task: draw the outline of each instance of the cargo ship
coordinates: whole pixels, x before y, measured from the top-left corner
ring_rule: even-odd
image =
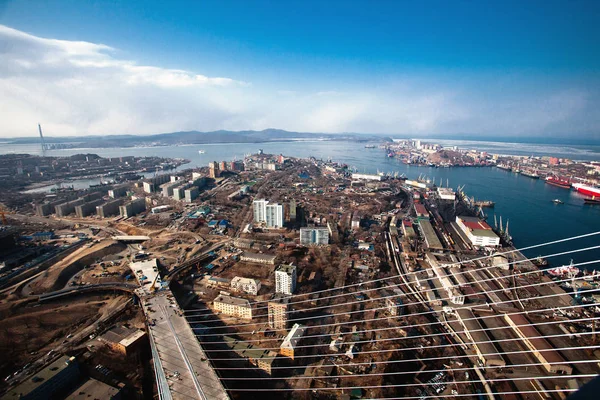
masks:
[[[586,195],[596,197],[600,197],[600,188],[583,184],[579,183],[576,183],[572,185],[578,192]]]
[[[541,177],[534,171],[521,170],[521,175],[529,177],[533,179],[538,179]]]
[[[569,180],[567,179],[562,178],[554,176],[550,176],[546,177],[545,182],[551,185],[567,189],[571,188],[571,184]]]
[[[482,201],[474,201],[474,205],[477,206],[481,207],[494,208],[495,204],[495,202],[488,200],[484,200]]]

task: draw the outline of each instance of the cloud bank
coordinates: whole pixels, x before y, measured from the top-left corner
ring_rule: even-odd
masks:
[[[448,81],[442,85],[434,80],[424,83],[422,79],[398,78],[386,86],[369,87],[366,83],[359,89],[332,88],[324,81],[322,91],[310,92],[294,87],[266,88],[229,77],[210,77],[190,71],[138,64],[134,61],[120,58],[118,50],[103,44],[42,38],[0,24],[0,137],[35,136],[37,123],[41,122],[47,134],[53,136],[121,134],[144,134],[186,130],[236,130],[277,128],[295,131],[332,133],[353,132],[396,134],[411,134],[480,133],[484,135],[500,135],[593,134],[600,131],[600,119],[594,110],[598,103],[598,92],[579,88],[549,88],[533,93],[521,90],[511,82],[486,86],[484,82],[466,88]]]

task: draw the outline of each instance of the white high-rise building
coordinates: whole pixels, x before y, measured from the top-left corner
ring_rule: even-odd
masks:
[[[329,233],[328,228],[322,227],[314,227],[312,228],[308,227],[300,228],[300,243],[303,245],[310,245],[314,244],[319,245],[327,245],[329,242]]]
[[[263,199],[259,200],[253,200],[253,214],[255,223],[265,223],[267,228],[278,228],[283,227],[283,220],[284,214],[283,205],[277,204],[271,204],[266,200]]]
[[[292,265],[280,265],[276,268],[275,272],[276,288],[275,292],[290,295],[292,295],[295,290],[297,277],[296,270],[296,266]]]
[[[254,222],[259,223],[265,221],[266,207],[268,203],[268,201],[263,199],[259,200],[254,200],[253,203],[253,210]]]
[[[283,220],[284,214],[283,205],[277,204],[267,204],[266,207],[265,218],[266,226],[269,228],[278,228],[283,227]]]

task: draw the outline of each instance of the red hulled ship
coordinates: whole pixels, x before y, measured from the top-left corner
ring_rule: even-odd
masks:
[[[578,192],[589,196],[596,197],[600,198],[600,188],[583,184],[579,183],[574,183],[573,186]]]
[[[567,179],[554,176],[547,176],[545,182],[554,186],[555,186],[568,189],[571,188],[571,184],[569,180]]]

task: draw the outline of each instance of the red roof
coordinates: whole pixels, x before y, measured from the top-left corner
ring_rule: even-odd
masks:
[[[463,219],[463,224],[468,228],[471,230],[479,230],[477,229],[486,230],[491,230],[491,228],[487,223],[483,221],[474,222],[468,221],[464,221]]]
[[[411,221],[407,220],[403,220],[403,225],[407,227],[412,227],[412,225],[413,225]]]
[[[415,203],[414,206],[415,210],[417,214],[425,215],[429,214],[428,213],[426,209],[425,206],[419,203]]]

